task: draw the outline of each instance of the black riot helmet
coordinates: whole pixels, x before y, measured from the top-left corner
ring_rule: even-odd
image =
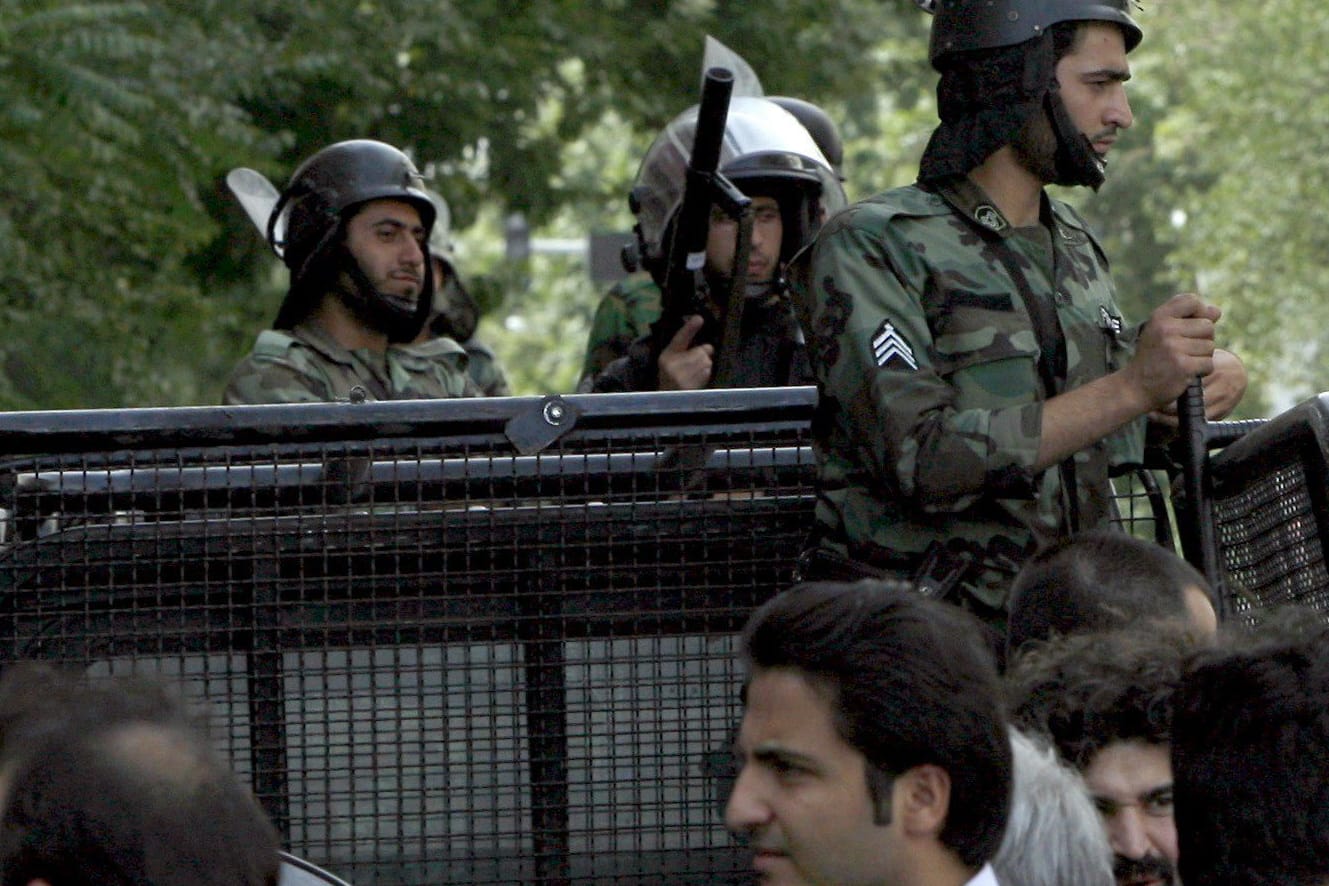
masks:
[[[757,97],[735,97],[730,101],[719,161],[720,171],[747,196],[773,196],[780,204],[784,229],[780,259],[784,263],[808,241],[823,219],[847,205],[842,184],[807,129],[793,115],[768,99]],[[637,221],[636,230],[642,265],[661,283],[673,224],[683,197],[689,160],[697,123],[698,109],[695,105],[673,119],[649,147],[640,167],[629,201]]]
[[[796,118],[809,133],[839,177],[843,181],[842,169],[844,152],[842,139],[837,126],[828,114],[819,106],[803,99],[784,96],[767,96],[768,100],[782,107]]]
[[[1127,10],[1134,0],[915,0],[920,7],[933,14],[929,58],[942,77],[937,87],[940,122],[925,150],[919,177],[925,182],[968,172],[1011,139],[1035,113],[1046,113],[1058,142],[1055,184],[1101,186],[1107,165],[1073,124],[1062,100],[1055,74],[1057,57],[1051,32],[1058,27],[1099,21],[1120,27],[1126,51],[1132,51],[1142,39],[1142,31]]]
[[[1063,22],[1107,22],[1119,25],[1124,33],[1126,52],[1133,50],[1142,39],[1142,31],[1127,11],[1131,0],[932,0],[918,4],[933,13],[929,52],[930,62],[940,70],[945,57],[953,53],[1013,46],[1044,35],[1053,25]]]
[[[268,242],[291,271],[291,284],[273,327],[287,330],[301,321],[317,304],[342,272],[348,272],[361,290],[373,289],[344,246],[345,225],[362,204],[382,198],[406,201],[416,209],[427,232],[431,231],[437,214],[414,163],[399,149],[375,140],[361,139],[336,143],[312,155],[297,168],[273,210],[268,225]],[[360,293],[362,317],[385,331],[393,341],[410,341],[422,326],[432,305],[433,277],[429,261],[425,261],[423,288],[411,312],[371,291]]]

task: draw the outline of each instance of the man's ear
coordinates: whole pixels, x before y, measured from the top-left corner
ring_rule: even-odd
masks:
[[[946,770],[934,764],[924,764],[908,770],[896,777],[894,795],[895,811],[906,834],[914,836],[925,836],[938,837],[946,822],[949,808],[951,785],[950,777]]]

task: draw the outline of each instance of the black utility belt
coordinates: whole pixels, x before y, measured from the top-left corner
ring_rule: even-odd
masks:
[[[850,557],[818,545],[807,548],[799,557],[796,575],[797,581],[855,581],[865,579],[908,581],[922,595],[936,599],[945,599],[951,596],[976,564],[972,553],[952,549],[938,541],[933,541],[921,555],[898,555],[877,546],[857,545],[854,552],[862,557]]]

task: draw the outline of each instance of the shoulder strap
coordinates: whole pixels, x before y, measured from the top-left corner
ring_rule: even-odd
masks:
[[[1044,399],[1049,399],[1062,391],[1066,373],[1066,356],[1065,337],[1052,304],[1035,293],[1013,249],[1001,232],[1008,223],[991,205],[980,206],[974,214],[967,211],[962,189],[975,187],[966,176],[942,183],[937,191],[951,206],[992,249],[1013,281],[1030,318],[1039,347],[1037,367],[1043,388]],[[1069,532],[1073,535],[1080,531],[1079,499],[1074,454],[1061,461],[1058,469],[1061,477],[1063,507],[1067,516]],[[1044,196],[1041,220],[1054,225]],[[1055,272],[1058,238],[1054,227],[1051,237]],[[993,221],[982,221],[984,209],[991,211]]]
[[[1045,398],[1055,396],[1063,388],[1066,372],[1066,357],[1065,338],[1053,306],[1035,293],[1020,263],[1018,255],[1001,232],[1009,225],[990,204],[981,204],[975,213],[968,212],[964,189],[973,187],[967,178],[959,178],[940,184],[938,192],[952,208],[991,248],[1011,278],[1030,318],[1040,349],[1037,365]],[[1059,241],[1053,230],[1051,241],[1055,267]]]
[[[260,332],[253,348],[253,354],[260,356],[278,358],[285,356],[289,349],[296,343],[296,339],[285,331],[268,329]]]

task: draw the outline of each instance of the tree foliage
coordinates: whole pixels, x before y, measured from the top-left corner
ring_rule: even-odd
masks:
[[[1183,233],[1167,262],[1176,277],[1197,281],[1226,311],[1222,329],[1245,355],[1253,378],[1271,399],[1285,404],[1329,387],[1329,269],[1329,206],[1322,197],[1329,182],[1328,134],[1319,122],[1329,118],[1329,95],[1324,90],[1329,64],[1323,51],[1329,28],[1321,7],[1305,0],[1274,0],[1249,6],[1229,5],[1207,17],[1185,3],[1170,4],[1162,14],[1172,43],[1171,52],[1160,55],[1160,76],[1182,84],[1174,110],[1159,134],[1160,151],[1187,164],[1207,186],[1188,189],[1177,203],[1185,217]]]

